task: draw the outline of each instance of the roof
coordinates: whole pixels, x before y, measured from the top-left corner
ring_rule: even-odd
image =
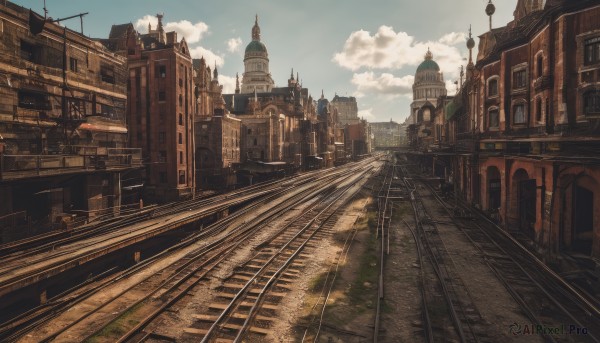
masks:
[[[109,39],[116,38],[120,38],[126,36],[127,31],[130,26],[132,30],[134,26],[130,23],[126,24],[112,25],[109,35]]]
[[[431,59],[425,59],[418,67],[416,72],[428,70],[440,71],[440,67],[439,66],[436,62]]]
[[[267,52],[267,48],[266,47],[262,42],[256,40],[252,40],[247,46],[245,50],[246,53],[251,52]]]

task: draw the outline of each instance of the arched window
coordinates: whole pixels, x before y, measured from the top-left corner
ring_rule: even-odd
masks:
[[[495,129],[499,127],[499,111],[497,107],[493,107],[488,110],[488,128]]]
[[[488,84],[488,97],[493,97],[498,95],[498,79],[497,77],[495,78],[489,79]]]
[[[537,58],[537,63],[536,68],[537,66],[537,75],[536,75],[538,78],[542,76],[543,74],[543,55],[540,53]]]

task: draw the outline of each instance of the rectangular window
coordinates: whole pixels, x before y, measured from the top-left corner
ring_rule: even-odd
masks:
[[[498,94],[498,81],[497,79],[493,79],[489,81],[488,86],[488,96],[490,97],[497,96]]]
[[[159,144],[164,144],[166,141],[166,133],[164,132],[159,132],[158,136],[158,140]]]
[[[600,62],[600,37],[594,37],[596,38],[587,39],[584,43],[584,64],[587,65],[595,64]]]
[[[106,65],[102,65],[100,71],[101,80],[107,83],[115,84],[115,78],[114,67]]]
[[[76,58],[72,58],[72,56],[69,61],[70,61],[70,70],[74,72],[78,72],[78,60]]]
[[[166,183],[167,181],[167,176],[165,172],[159,172],[159,182],[162,183]]]
[[[166,76],[166,66],[164,65],[160,65],[156,67],[156,77],[161,78],[165,78]]]
[[[499,110],[497,109],[491,109],[493,110],[489,110],[489,128],[498,128],[499,126]]]
[[[541,122],[543,117],[542,114],[542,99],[540,98],[539,97],[536,101],[536,120],[539,122]]]
[[[29,91],[19,90],[18,95],[18,106],[24,108],[38,110],[51,110],[51,105],[49,101],[48,95],[43,93]]]
[[[179,173],[179,184],[184,184],[186,183],[186,179],[185,174],[186,174],[184,170],[180,170]]]
[[[160,91],[158,94],[158,100],[161,101],[166,101],[166,93],[164,91]]]
[[[180,164],[183,164],[184,163],[183,160],[184,162],[183,157],[183,152],[181,151],[180,150],[179,155]]]
[[[36,63],[36,58],[38,54],[38,50],[36,46],[25,41],[21,40],[20,49],[20,56],[21,58],[30,62]]]
[[[513,72],[513,89],[517,89],[526,87],[527,80],[526,79],[526,71],[525,69],[521,69]]]
[[[596,115],[600,114],[600,91],[598,91],[592,90],[594,91],[589,91],[584,94],[584,111],[586,115]]]
[[[178,133],[178,143],[181,144],[183,143],[182,137],[182,133]]]
[[[540,54],[537,59],[537,76],[538,78],[542,76],[543,74],[543,56]]]
[[[513,107],[514,119],[514,124],[525,124],[526,122],[525,104],[518,104]]]
[[[184,124],[183,121],[183,116],[180,112],[179,117],[179,125],[183,125]]]
[[[165,151],[159,151],[158,158],[158,162],[166,162],[167,160],[167,152]]]

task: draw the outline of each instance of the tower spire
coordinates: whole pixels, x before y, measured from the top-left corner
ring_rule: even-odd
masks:
[[[252,29],[252,40],[256,41],[260,41],[260,28],[258,24],[258,16],[256,13],[255,22],[255,23]]]
[[[240,92],[240,90],[239,75],[240,74],[236,73],[236,83],[235,94],[239,94]]]
[[[213,76],[214,79],[217,80],[218,80],[218,74],[216,60],[215,62]]]

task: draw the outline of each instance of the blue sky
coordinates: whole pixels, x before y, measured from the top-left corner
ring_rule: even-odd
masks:
[[[84,20],[84,33],[90,37],[107,38],[111,25],[131,22],[144,34],[147,30],[147,23],[158,13],[164,13],[163,22],[168,30],[179,31],[179,38],[185,36],[193,54],[217,63],[221,81],[227,93],[233,90],[236,72],[243,73],[243,50],[250,41],[254,17],[258,13],[263,43],[268,47],[271,74],[277,86],[285,86],[292,67],[314,98],[318,98],[323,90],[326,98],[331,99],[336,94],[357,97],[359,114],[369,121],[404,121],[409,112],[412,78],[428,47],[441,67],[448,84],[449,95],[454,92],[460,64],[466,64],[467,50],[464,44],[470,23],[477,43],[477,36],[488,30],[488,19],[484,11],[488,0],[420,0],[416,1],[402,0],[301,0],[219,0],[120,0],[46,0],[50,17],[58,18],[89,11]],[[517,0],[495,0],[496,12],[493,18],[493,27],[503,26],[511,19]],[[14,0],[18,4],[42,14],[43,0]],[[79,19],[64,22],[70,28],[79,30]]]

